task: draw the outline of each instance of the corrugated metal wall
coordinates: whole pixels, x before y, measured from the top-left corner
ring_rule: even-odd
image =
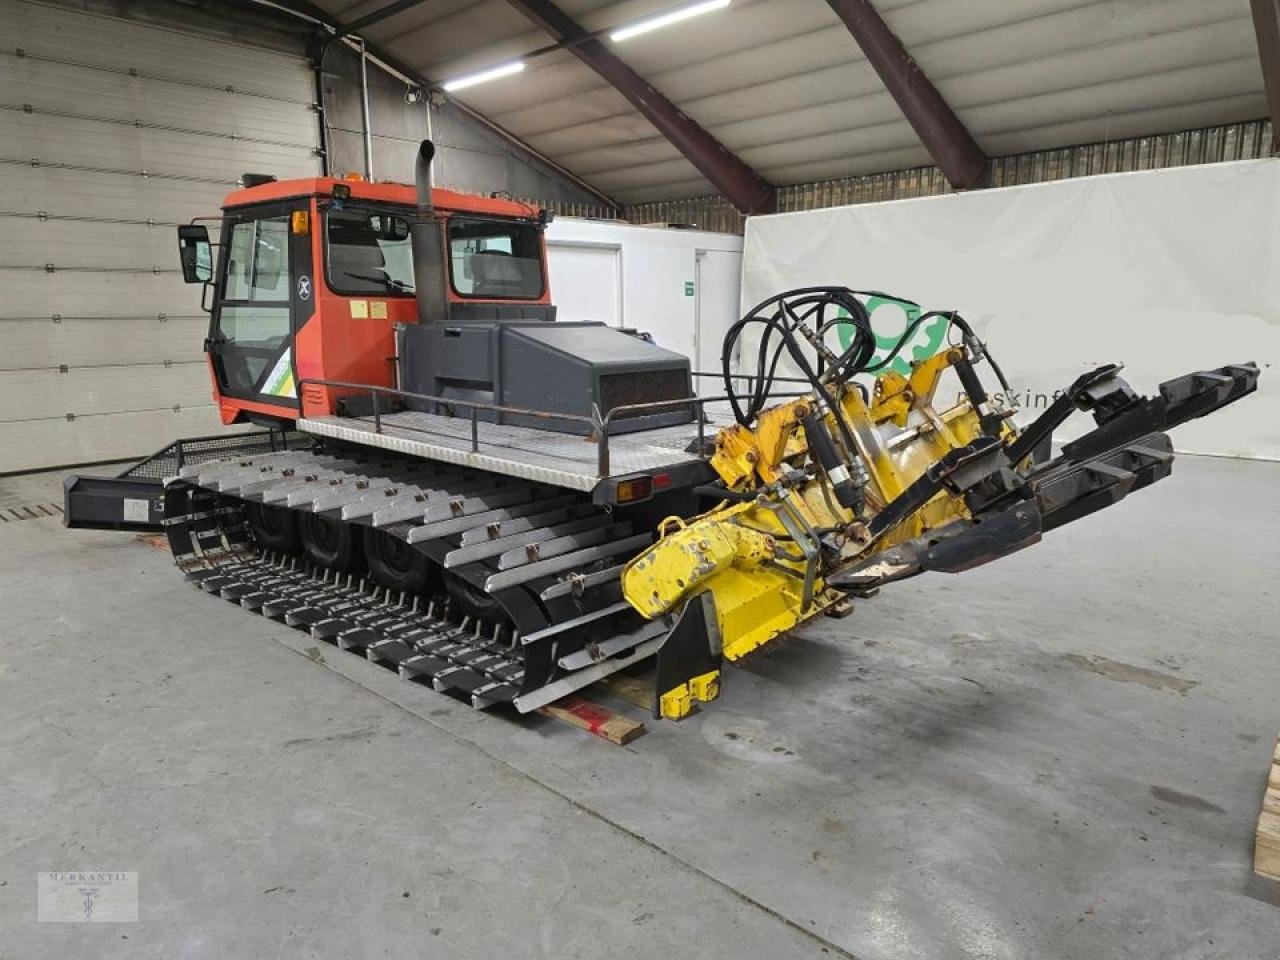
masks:
[[[1099,174],[1263,157],[1269,154],[1272,127],[1269,119],[1249,122],[1001,157],[993,160],[993,186],[1004,186]],[[778,189],[778,211],[785,212],[949,193],[949,186],[936,167],[925,167],[902,171],[783,186]],[[625,218],[636,223],[675,223],[695,225],[701,229],[742,233],[743,217],[722,197],[712,196],[629,206],[624,211]]]
[[[208,321],[200,306],[200,289],[181,282],[174,227],[198,215],[217,215],[222,199],[244,171],[267,171],[283,176],[315,175],[319,170],[313,76],[302,56],[25,0],[0,0],[4,37],[0,52],[0,166],[5,184],[0,213],[0,472],[145,455],[173,439],[220,430],[201,351]]]
[[[434,103],[427,97],[407,99],[405,82],[371,63],[368,68],[368,95],[375,177],[412,183],[419,142],[428,137],[434,141],[433,181],[438,187],[485,194],[498,191],[602,209],[608,206],[607,198],[599,197],[530,152],[517,147],[449,101]],[[326,141],[331,172],[364,171],[364,121],[361,108],[359,55],[345,44],[335,43],[325,48],[323,77]]]

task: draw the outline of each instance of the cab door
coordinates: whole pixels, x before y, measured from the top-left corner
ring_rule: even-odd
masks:
[[[303,199],[228,211],[223,220],[218,292],[206,345],[220,395],[280,407],[283,416],[295,417],[298,405],[293,353],[294,334],[314,310],[309,231],[293,229],[292,217],[295,212],[308,212],[308,200]]]

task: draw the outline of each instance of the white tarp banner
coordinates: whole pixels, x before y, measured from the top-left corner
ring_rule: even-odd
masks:
[[[1043,409],[1057,391],[1084,372],[1106,362],[1124,362],[1124,376],[1138,392],[1152,393],[1161,381],[1186,373],[1254,359],[1262,370],[1257,393],[1220,412],[1177,428],[1172,435],[1179,451],[1280,459],[1280,372],[1269,369],[1280,357],[1280,158],[1091,177],[950,195],[750,218],[747,224],[743,271],[742,311],[783,290],[810,285],[837,285],[881,291],[919,302],[925,309],[955,309],[969,320],[1003,368],[1025,421]],[[898,307],[885,307],[872,314],[877,333],[900,333],[906,320]],[[909,349],[917,360],[941,347],[926,323],[918,331]],[[1079,413],[1058,434],[1059,440],[1080,434],[1093,422]],[[986,366],[979,368],[992,391],[998,389]],[[754,355],[745,337],[741,357]]]

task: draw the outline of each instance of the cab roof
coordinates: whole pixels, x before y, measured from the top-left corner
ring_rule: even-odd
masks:
[[[351,199],[416,206],[416,190],[414,186],[399,183],[379,182],[330,177],[316,177],[275,181],[237,190],[228,194],[223,203],[224,209],[298,197],[331,196],[335,185],[341,184],[349,188]],[[537,218],[539,206],[518,201],[458,192],[441,188],[432,188],[434,206],[445,212],[470,213],[525,219]]]

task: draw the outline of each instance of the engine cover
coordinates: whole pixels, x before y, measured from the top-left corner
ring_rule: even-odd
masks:
[[[407,392],[589,418],[596,409],[602,416],[619,407],[683,399],[692,395],[689,359],[684,356],[601,323],[514,319],[473,321],[435,325],[405,325],[398,330],[400,387]],[[656,409],[618,412],[609,425],[611,435],[692,422],[696,413],[691,405],[674,404]],[[582,421],[481,410],[480,419],[559,432],[588,435],[592,426]],[[410,400],[409,405],[437,412],[440,404]],[[471,410],[459,404],[457,414],[469,416]]]

